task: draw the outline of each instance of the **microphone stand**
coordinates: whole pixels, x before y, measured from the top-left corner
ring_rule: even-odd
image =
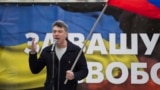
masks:
[[[54,90],[54,85],[55,81],[54,78],[55,80],[54,76],[55,78],[54,74],[55,72],[54,71],[54,67],[55,63],[54,65],[55,62],[54,57],[55,51],[53,50],[51,51],[52,57],[52,63],[53,67],[51,68],[53,68],[52,73],[51,83],[52,81],[51,85],[52,83],[51,87],[52,85],[51,89],[52,88],[51,90]]]
[[[55,64],[54,56],[55,58],[54,54],[55,56],[55,51],[54,47],[56,43],[56,40],[54,40],[52,46],[51,51],[52,59],[52,63],[53,67],[52,68],[52,73],[51,82],[52,86],[51,84],[51,90],[54,90],[55,86],[54,87],[55,81],[55,75],[54,77],[55,72],[54,68]]]

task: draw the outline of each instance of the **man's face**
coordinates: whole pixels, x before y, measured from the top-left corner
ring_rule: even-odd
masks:
[[[53,38],[57,40],[57,43],[62,43],[66,40],[67,36],[67,33],[63,27],[61,28],[56,26],[55,25],[52,29]]]

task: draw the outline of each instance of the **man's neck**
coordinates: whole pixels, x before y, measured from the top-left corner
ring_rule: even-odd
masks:
[[[62,42],[64,43],[57,44],[57,48],[63,48],[67,47],[67,41]]]

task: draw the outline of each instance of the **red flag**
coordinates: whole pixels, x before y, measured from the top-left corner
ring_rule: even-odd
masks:
[[[120,8],[121,8],[128,11],[142,15],[150,18],[159,18],[160,20],[160,8],[159,8],[153,4],[151,3],[147,0],[109,0],[108,3],[108,5],[114,6]]]

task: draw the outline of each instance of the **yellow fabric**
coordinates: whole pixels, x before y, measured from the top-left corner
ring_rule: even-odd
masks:
[[[27,44],[23,44],[21,45],[9,47],[0,47],[0,89],[11,89],[13,90],[34,88],[38,87],[42,87],[44,83],[45,77],[46,72],[45,69],[38,74],[32,74],[29,68],[28,59],[28,54],[24,53],[24,49],[29,46],[25,45]],[[98,52],[93,53],[95,54],[89,55],[86,54],[87,61],[92,62],[97,61],[95,62],[100,62],[103,66],[103,71],[102,71],[105,75],[105,70],[108,64],[112,63],[113,62],[123,62],[130,70],[130,63],[133,62],[138,62],[138,60],[135,55],[109,55],[111,54],[102,55]],[[105,45],[107,50],[109,50],[109,42],[104,40]],[[116,69],[113,73],[116,76],[118,72]],[[89,43],[90,42],[88,42],[87,47]],[[41,44],[43,43],[42,41]]]

